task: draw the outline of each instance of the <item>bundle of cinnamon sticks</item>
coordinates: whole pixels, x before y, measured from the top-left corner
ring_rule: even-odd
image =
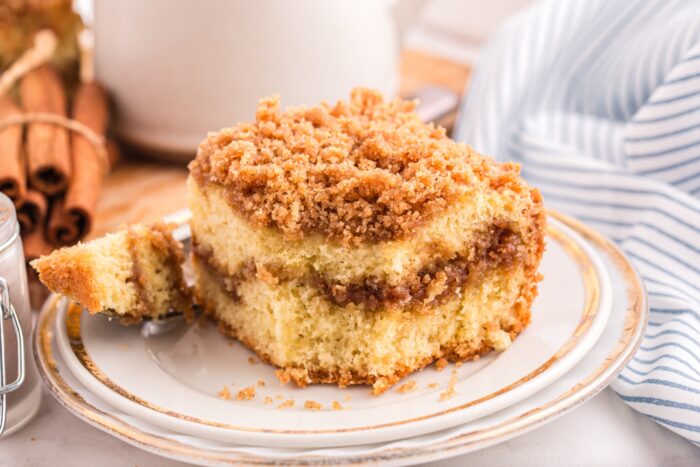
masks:
[[[70,130],[64,126],[40,120],[31,121],[23,127],[15,124],[0,131],[0,190],[12,199],[16,207],[26,258],[31,259],[50,252],[56,247],[73,244],[84,238],[90,231],[106,167],[115,164],[117,151],[107,151],[110,156],[107,161],[97,147],[81,133]],[[107,95],[95,81],[81,83],[69,103],[65,88],[58,73],[50,65],[43,65],[22,76],[18,86],[18,102],[7,95],[0,97],[0,122],[7,118],[28,114],[54,115],[79,122],[104,140],[108,121],[109,109]]]

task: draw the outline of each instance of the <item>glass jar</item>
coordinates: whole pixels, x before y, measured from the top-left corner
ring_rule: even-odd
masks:
[[[41,390],[34,361],[31,357],[31,329],[32,321],[24,256],[14,205],[8,197],[0,192],[0,355],[0,436],[6,436],[22,427],[37,413],[41,399]]]

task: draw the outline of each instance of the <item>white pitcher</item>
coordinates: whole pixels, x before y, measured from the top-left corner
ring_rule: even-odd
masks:
[[[393,1],[361,0],[97,0],[95,8],[96,61],[97,77],[113,95],[116,105],[116,131],[121,138],[138,146],[170,153],[169,158],[190,159],[207,132],[253,118],[257,99],[275,93],[283,94],[283,105],[306,105],[345,98],[354,86],[369,86],[390,95],[396,93],[398,82],[399,40],[394,17],[398,5],[402,9],[400,17],[407,18],[406,9],[416,11],[419,1],[397,4]]]

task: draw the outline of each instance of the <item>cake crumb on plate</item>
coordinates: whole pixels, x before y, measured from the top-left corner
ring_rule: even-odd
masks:
[[[406,393],[411,391],[415,389],[416,385],[416,381],[415,380],[411,380],[401,385],[397,388],[397,392],[402,393]]]
[[[250,386],[248,387],[241,389],[243,390],[238,391],[236,398],[238,400],[250,400],[254,398],[256,393],[256,389],[255,386]]]
[[[311,400],[307,400],[304,404],[304,407],[311,410],[321,410],[322,408],[322,404],[316,401]]]
[[[291,408],[295,406],[295,400],[293,399],[289,399],[284,401],[278,405],[278,409],[282,409]]]
[[[453,370],[447,387],[445,391],[440,394],[440,400],[443,401],[454,397],[457,393],[455,389],[455,386],[457,382],[457,370]]]
[[[222,399],[226,400],[230,400],[232,396],[230,391],[227,385],[224,385],[222,389],[218,392],[217,391],[217,396]]]

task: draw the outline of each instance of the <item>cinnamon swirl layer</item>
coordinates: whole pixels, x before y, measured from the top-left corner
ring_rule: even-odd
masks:
[[[261,280],[274,283],[291,280],[317,290],[319,294],[335,306],[344,307],[350,303],[371,310],[399,306],[413,308],[417,306],[428,307],[441,303],[460,292],[465,286],[493,268],[506,268],[525,262],[527,251],[518,235],[508,229],[494,224],[478,237],[475,244],[460,254],[448,259],[440,258],[423,266],[420,270],[403,278],[402,283],[392,284],[379,278],[369,276],[357,281],[344,283],[309,268],[305,271],[287,271],[278,264],[262,264],[253,258],[244,261],[235,272],[229,273],[217,259],[211,247],[202,243],[194,237],[193,250],[199,261],[205,264],[221,278],[222,284],[234,299],[239,299],[238,290],[242,282],[249,280]]]

